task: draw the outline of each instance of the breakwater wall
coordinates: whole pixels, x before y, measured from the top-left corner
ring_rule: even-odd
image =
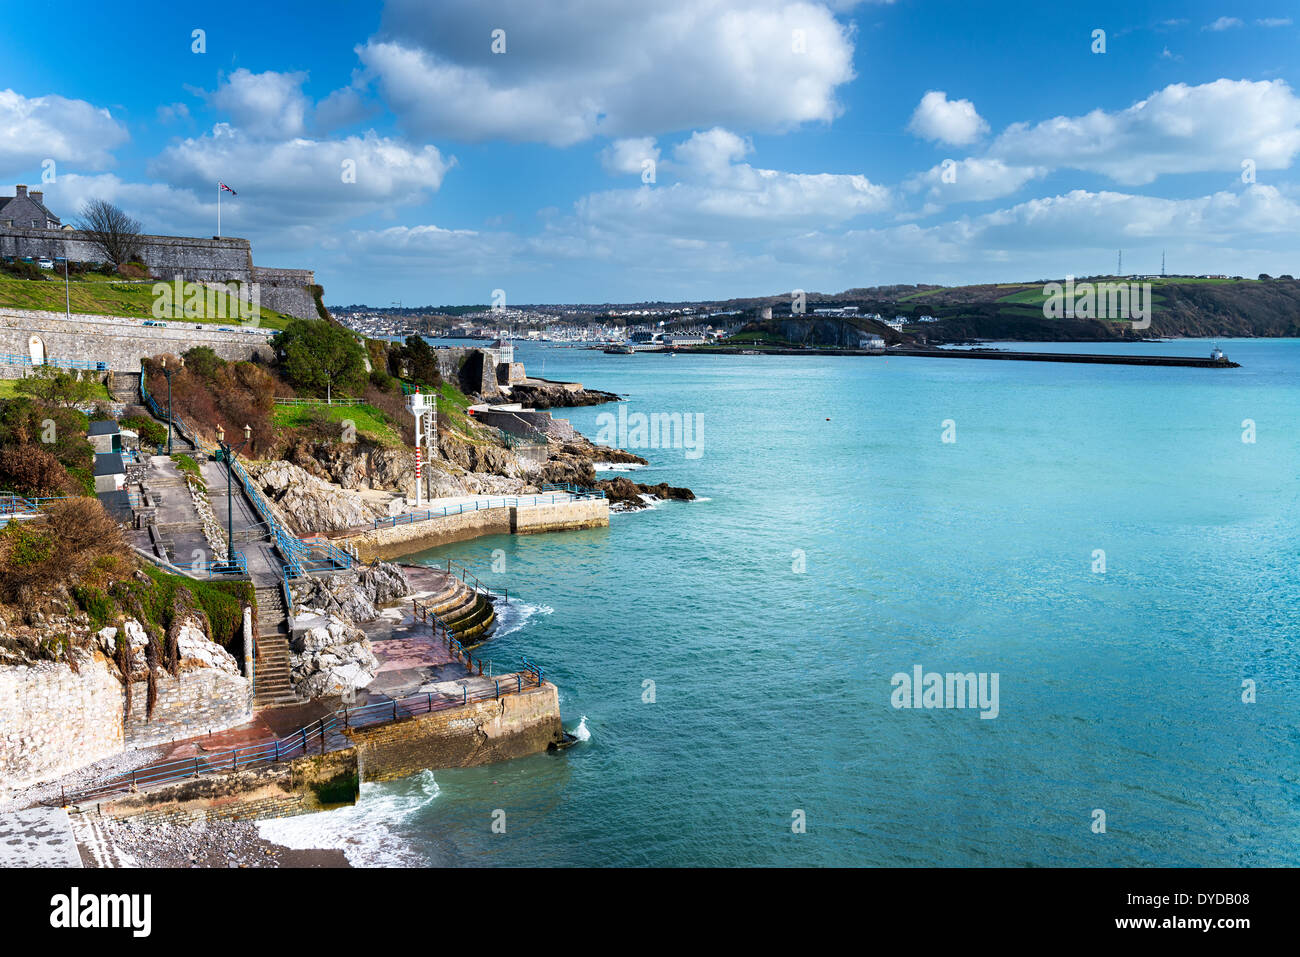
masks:
[[[363,781],[384,781],[404,777],[426,769],[475,766],[543,752],[562,735],[557,687],[547,681],[538,686],[499,698],[473,701],[463,707],[437,711],[379,726],[345,731],[360,755],[359,764]]]
[[[355,549],[360,560],[389,559],[445,544],[495,534],[523,534],[605,527],[609,525],[609,504],[607,499],[600,498],[521,507],[512,506],[469,511],[407,524],[384,527],[333,539],[346,542]]]
[[[0,355],[78,362],[78,368],[100,371],[139,373],[142,359],[165,353],[179,354],[194,346],[208,346],[223,358],[231,361],[246,360],[258,356],[268,360],[272,357],[267,335],[260,331],[221,332],[215,325],[171,321],[167,326],[144,326],[144,320],[72,313],[70,320],[64,313],[0,308]],[[32,365],[0,361],[0,378],[20,378],[31,373]],[[104,363],[104,370],[96,370],[99,363]]]
[[[952,349],[935,350],[903,349],[893,349],[886,353],[890,356],[903,356],[929,358],[954,358],[996,360],[1027,361],[1179,367],[1218,368],[1238,368],[1239,364],[1228,360],[1194,357],[1059,353]]]

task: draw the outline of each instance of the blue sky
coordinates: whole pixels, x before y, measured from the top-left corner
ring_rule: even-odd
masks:
[[[8,28],[0,38],[0,183],[44,184],[47,205],[68,222],[88,197],[107,197],[130,211],[153,233],[212,235],[219,179],[240,193],[223,201],[223,234],[249,237],[259,265],[315,268],[330,303],[486,303],[501,288],[508,303],[676,300],[902,283],[1030,280],[1111,270],[1122,247],[1127,271],[1158,272],[1163,249],[1171,272],[1298,273],[1300,105],[1295,4],[1007,4],[761,0],[342,2],[198,5],[136,3],[129,17],[106,5],[75,2],[8,4]],[[493,52],[493,30],[504,30],[504,51]]]

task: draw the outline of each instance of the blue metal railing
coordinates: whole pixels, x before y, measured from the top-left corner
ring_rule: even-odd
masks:
[[[214,774],[225,773],[265,766],[315,753],[325,754],[329,749],[328,737],[341,731],[385,724],[404,718],[463,706],[472,701],[495,699],[542,685],[542,670],[525,659],[525,668],[514,676],[514,682],[494,680],[493,685],[472,691],[464,684],[461,695],[428,692],[403,698],[376,702],[356,708],[345,707],[284,737],[228,750],[160,763],[109,777],[92,786],[69,793],[65,791],[43,803],[53,806],[85,804],[114,795]]]
[[[541,485],[541,492],[565,492],[578,499],[595,498],[605,498],[605,492],[601,490],[588,488],[571,483],[550,483]]]
[[[344,569],[352,567],[353,561],[349,554],[320,539],[304,541],[294,536],[279,523],[269,503],[237,459],[231,458],[225,464],[267,526],[272,540],[285,565],[284,574],[285,579],[304,577],[310,571]],[[178,417],[172,416],[172,426],[206,455],[214,456],[218,450],[209,446],[201,440],[197,433]],[[167,417],[147,390],[146,375],[141,375],[141,394],[151,412],[162,421],[167,421]],[[287,607],[292,615],[291,604],[286,586]]]
[[[38,497],[20,496],[14,493],[0,492],[0,514],[15,514],[21,512],[33,512],[40,511],[50,503],[67,500],[68,496]]]
[[[547,495],[489,497],[471,502],[449,505],[436,509],[420,510],[386,518],[377,518],[371,521],[373,529],[394,527],[469,512],[508,507],[529,507],[577,499],[604,499],[606,494],[601,490],[584,489],[578,486],[542,486],[543,491],[555,490]],[[566,499],[558,498],[560,494],[567,495]]]
[[[37,367],[44,365],[60,368],[92,370],[97,371],[108,371],[107,362],[95,360],[80,360],[46,357],[43,362],[36,362],[29,356],[18,354],[6,354],[0,353],[0,363],[12,365],[20,365],[30,367]]]

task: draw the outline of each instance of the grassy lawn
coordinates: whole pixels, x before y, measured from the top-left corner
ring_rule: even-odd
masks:
[[[996,299],[999,304],[1009,304],[1035,306],[1041,306],[1048,297],[1039,286]],[[1152,305],[1162,303],[1165,297],[1155,290],[1161,283],[1152,281]],[[1079,287],[1084,282],[1077,279],[1075,285],[1076,295]],[[1099,280],[1100,284],[1112,281],[1110,280]],[[1095,289],[1098,282],[1086,281],[1093,284]],[[1112,280],[1118,284],[1121,280]]]
[[[73,313],[79,313],[152,319],[154,302],[153,281],[130,281],[95,275],[69,278],[66,295]],[[0,273],[0,307],[5,307],[62,312],[66,309],[64,277],[51,274],[49,279],[42,281],[23,279]],[[215,292],[213,314],[208,316],[206,297],[202,314],[193,318],[188,317],[163,320],[170,324],[197,323],[212,323],[234,327],[240,325],[238,300],[224,293]],[[260,327],[282,330],[290,317],[262,307]]]
[[[0,379],[0,399],[8,399],[21,395],[17,390],[18,379]],[[106,386],[102,383],[96,383],[96,390],[89,401],[111,401],[111,397]]]
[[[318,420],[337,424],[342,435],[345,422],[351,422],[358,437],[380,445],[397,446],[402,444],[399,430],[381,410],[369,405],[330,406],[323,403],[308,405],[276,405],[273,415],[273,422],[277,430],[287,430],[305,427]]]

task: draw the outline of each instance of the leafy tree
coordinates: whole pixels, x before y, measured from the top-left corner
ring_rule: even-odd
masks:
[[[225,365],[226,361],[211,348],[206,346],[198,346],[187,350],[183,355],[185,362],[185,368],[208,380],[213,378],[217,370]]]
[[[417,384],[437,388],[441,382],[436,353],[422,337],[413,335],[407,338],[404,346],[395,348],[391,353],[394,364],[398,367],[396,371],[401,373],[404,367],[406,377]]]
[[[91,379],[79,379],[76,374],[50,365],[43,365],[36,368],[32,376],[19,380],[14,387],[18,393],[31,396],[46,404],[71,408],[87,403],[93,399],[98,391],[96,382]]]
[[[110,202],[102,199],[93,199],[84,204],[80,213],[79,226],[103,252],[107,259],[115,266],[121,266],[139,256],[140,236],[142,229],[141,223]]]
[[[355,394],[364,387],[367,374],[365,366],[366,352],[351,333],[338,325],[318,320],[293,320],[273,340],[272,345],[282,357],[283,370],[291,385],[298,389],[318,394],[323,392],[328,401],[332,398],[332,389],[337,388]]]

